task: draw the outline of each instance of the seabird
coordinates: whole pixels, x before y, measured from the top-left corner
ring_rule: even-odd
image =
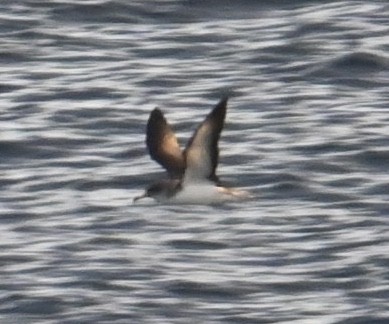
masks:
[[[142,195],[134,198],[134,202],[142,198],[150,197],[161,203],[186,204],[211,204],[246,198],[250,196],[248,192],[221,186],[216,172],[219,156],[218,143],[225,119],[228,99],[226,96],[217,104],[198,127],[189,141],[184,151],[181,150],[177,139],[171,127],[166,120],[160,109],[156,108],[151,112],[147,125],[146,136],[146,142],[150,157],[167,170],[169,178],[155,183],[148,187]]]

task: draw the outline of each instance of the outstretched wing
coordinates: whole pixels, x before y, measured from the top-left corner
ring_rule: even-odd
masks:
[[[153,159],[166,169],[169,174],[172,178],[182,178],[185,168],[185,162],[183,154],[180,148],[176,137],[172,129],[164,117],[160,109],[156,108],[151,112],[147,125],[146,142],[150,156]]]
[[[223,126],[226,114],[227,102],[228,98],[226,96],[218,103],[196,130],[189,142],[185,150],[186,172],[185,170],[184,180],[195,181],[202,181],[206,179],[217,182],[216,170],[218,162],[219,154],[218,143]]]

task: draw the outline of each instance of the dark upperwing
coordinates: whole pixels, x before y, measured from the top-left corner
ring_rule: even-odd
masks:
[[[170,177],[175,178],[180,178],[183,176],[185,168],[185,161],[184,156],[180,148],[176,137],[172,129],[164,117],[160,109],[155,108],[151,113],[148,121],[146,135],[146,142],[150,156],[153,159],[166,169]]]
[[[199,126],[190,140],[184,152],[186,164],[185,179],[192,180],[203,180],[207,179],[213,181],[218,182],[218,178],[216,175],[216,169],[218,164],[219,152],[218,143],[225,119],[228,98],[226,97],[219,101],[219,102],[207,116],[203,122]]]

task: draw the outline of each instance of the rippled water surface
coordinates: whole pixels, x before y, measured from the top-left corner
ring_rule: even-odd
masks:
[[[36,0],[0,2],[0,162],[0,322],[5,323],[326,323],[389,323],[389,239],[388,235],[389,193],[389,7],[385,1],[134,1],[46,1]],[[144,141],[145,125],[151,110],[157,105],[163,110],[184,144],[194,129],[222,95],[230,95],[226,124],[220,142],[221,153],[218,174],[227,183],[250,190],[256,198],[247,202],[213,206],[132,205],[133,196],[139,195],[147,184],[164,176],[161,168],[148,157]]]

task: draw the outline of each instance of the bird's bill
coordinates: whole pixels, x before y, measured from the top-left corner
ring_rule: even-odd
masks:
[[[133,204],[135,204],[138,200],[148,197],[147,192],[145,192],[140,196],[138,196],[133,199]]]

